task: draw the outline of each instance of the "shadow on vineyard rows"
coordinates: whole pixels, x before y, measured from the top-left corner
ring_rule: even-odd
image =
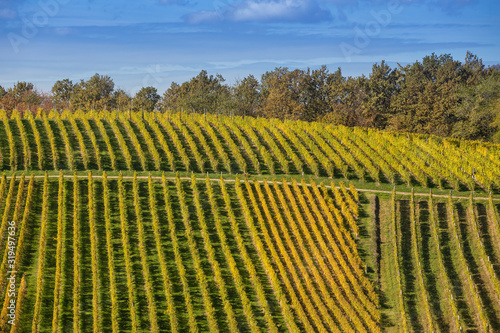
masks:
[[[395,197],[396,215],[396,231],[391,226],[389,199],[377,199],[375,194],[366,194],[364,207],[371,207],[373,216],[361,216],[360,225],[371,232],[361,233],[360,252],[365,262],[375,268],[380,267],[380,271],[369,275],[373,281],[380,286],[380,300],[382,307],[382,326],[389,332],[401,330],[402,320],[406,319],[407,324],[415,331],[424,331],[428,326],[443,331],[463,330],[468,331],[495,331],[499,330],[500,297],[496,272],[499,249],[493,244],[492,239],[498,239],[497,205],[492,202],[474,202],[473,209],[463,201],[425,200],[420,199],[413,204],[411,200],[405,200]],[[415,221],[411,212],[412,207],[415,207]],[[421,270],[422,284],[420,283],[418,270]],[[429,310],[429,315],[424,314],[427,305]],[[475,214],[477,220],[472,218],[471,211]],[[475,225],[479,233],[473,232]]]

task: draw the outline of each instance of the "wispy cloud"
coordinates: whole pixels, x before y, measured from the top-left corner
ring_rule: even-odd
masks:
[[[462,9],[467,6],[473,5],[479,2],[478,0],[398,0],[394,1],[401,4],[405,4],[426,5],[432,8],[438,8],[448,13],[458,13]],[[384,4],[387,1],[383,0],[323,0],[338,7],[356,7],[378,3]]]
[[[326,2],[339,6],[349,6],[358,5],[358,0],[325,0]]]
[[[0,9],[0,18],[3,19],[12,19],[16,17],[16,12],[8,8],[2,8],[4,9]]]
[[[190,5],[190,1],[188,0],[159,0],[159,3],[165,5],[172,5],[185,6]]]
[[[260,0],[158,0],[136,1],[110,0],[106,1],[86,0],[0,0],[0,29],[6,42],[8,33],[14,33],[27,43],[21,44],[19,54],[11,47],[4,47],[0,53],[0,61],[3,65],[0,84],[5,87],[19,81],[29,81],[48,92],[55,81],[67,77],[73,80],[87,79],[96,73],[111,75],[117,86],[134,93],[141,86],[152,85],[164,92],[172,81],[182,82],[196,75],[202,69],[222,74],[230,83],[235,78],[252,74],[257,77],[276,66],[304,68],[326,64],[331,69],[341,66],[345,75],[358,75],[370,73],[372,64],[384,60],[403,64],[412,62],[432,53],[451,53],[457,59],[462,59],[468,49],[478,54],[486,64],[499,63],[500,49],[497,33],[500,23],[495,14],[500,11],[500,2],[491,0]],[[59,3],[59,12],[49,16],[47,24],[34,25],[45,13],[43,6],[50,3]],[[355,46],[357,42],[366,44],[347,61],[340,47],[344,43]],[[396,14],[389,12],[389,3],[397,3],[401,11]],[[32,24],[39,33],[29,35]]]
[[[191,24],[229,22],[318,22],[332,19],[330,11],[320,7],[318,3],[314,0],[245,0],[238,2],[229,4],[217,10],[209,11],[199,11],[184,16],[184,20]]]
[[[431,4],[435,4],[436,5],[444,11],[445,13],[453,15],[459,14],[463,8],[477,3],[477,0],[434,0],[436,1],[431,1]]]
[[[476,4],[480,1],[476,0],[399,0],[399,2],[406,4],[426,5],[431,8],[437,8],[442,11],[448,14],[454,15],[460,13],[463,8]],[[380,0],[367,0],[373,2],[380,2]]]
[[[17,15],[17,11],[15,10],[15,6],[19,4],[18,2],[10,0],[0,0],[0,19],[6,20],[10,20],[15,18]]]

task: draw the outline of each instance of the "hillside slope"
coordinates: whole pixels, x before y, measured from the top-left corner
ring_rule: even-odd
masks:
[[[137,113],[96,112],[71,114],[8,115],[0,110],[0,166],[4,173],[0,182],[0,276],[15,277],[15,296],[10,295],[6,278],[0,285],[0,330],[13,332],[148,331],[169,332],[174,331],[369,332],[500,331],[500,169],[500,146],[488,144],[308,123],[202,115]],[[13,298],[17,303],[15,326],[8,324],[9,304]]]

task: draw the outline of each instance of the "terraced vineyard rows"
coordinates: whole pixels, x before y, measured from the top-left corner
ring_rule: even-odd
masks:
[[[173,179],[116,178],[106,176],[62,177],[57,178],[3,177],[0,186],[4,199],[0,204],[3,226],[10,220],[17,221],[17,272],[23,272],[25,294],[15,326],[7,325],[6,312],[1,315],[2,331],[15,327],[21,331],[112,331],[116,332],[148,330],[153,332],[182,331],[352,331],[376,332],[381,330],[377,295],[364,273],[357,253],[343,238],[352,236],[352,231],[340,231],[347,223],[345,216],[330,210],[341,205],[335,200],[328,206],[320,189],[297,184],[259,183],[237,180],[231,183],[220,182]],[[350,210],[357,210],[354,195],[347,191]],[[1,296],[7,302],[10,298],[4,286]],[[1,244],[2,253],[6,252],[8,242],[4,239]]]
[[[9,332],[185,332],[282,332],[402,332],[500,332],[500,149],[498,145],[298,122],[205,115],[99,112],[21,114],[0,112],[0,170],[5,171],[0,180],[0,301],[3,305],[0,315],[0,331]],[[11,287],[16,291],[17,309],[10,313]],[[431,188],[442,193],[425,197]],[[454,189],[454,197],[442,194]],[[8,281],[15,275],[15,287]],[[191,178],[178,176],[190,172]]]
[[[41,170],[53,165],[53,169],[88,170],[184,171],[243,174],[313,174],[317,176],[340,177],[414,186],[491,191],[500,191],[500,146],[492,144],[469,142],[425,136],[413,136],[356,128],[336,127],[315,123],[289,122],[283,123],[277,120],[248,118],[244,119],[209,115],[155,114],[146,112],[143,119],[140,113],[132,113],[130,119],[128,113],[96,112],[70,114],[67,110],[60,115],[54,112],[34,118],[28,112],[21,118],[16,111],[8,119],[4,111],[0,111],[3,120],[0,124],[0,138],[6,143],[0,153],[2,170]]]

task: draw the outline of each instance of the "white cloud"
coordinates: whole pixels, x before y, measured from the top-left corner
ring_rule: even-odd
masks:
[[[199,11],[186,16],[185,20],[191,24],[206,23],[211,23],[224,21],[235,22],[274,22],[278,21],[295,22],[317,22],[331,19],[331,13],[327,10],[320,7],[315,0],[245,0],[227,5],[219,10],[209,11]]]
[[[54,29],[55,34],[59,36],[64,36],[69,35],[72,31],[72,29],[68,27],[58,27]]]
[[[338,5],[356,5],[358,4],[358,0],[324,0],[326,1],[333,4]]]

